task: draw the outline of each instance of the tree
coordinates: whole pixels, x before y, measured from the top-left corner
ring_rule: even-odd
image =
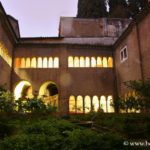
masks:
[[[148,0],[128,0],[128,8],[130,16],[130,17],[134,18],[133,17],[146,7],[148,6]]]
[[[78,12],[77,17],[80,18],[96,18],[105,17],[107,16],[106,5],[106,1],[104,0],[79,0],[78,3]]]
[[[139,100],[141,105],[141,109],[144,109],[141,111],[149,111],[150,107],[150,79],[146,79],[145,81],[139,80],[128,81],[124,83],[127,87],[135,91],[137,96]]]
[[[128,8],[126,0],[110,0],[108,1],[109,9],[109,17],[118,18],[128,18],[129,16],[128,9],[126,8]]]

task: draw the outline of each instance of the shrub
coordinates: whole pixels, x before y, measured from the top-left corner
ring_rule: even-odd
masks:
[[[1,150],[52,150],[61,149],[61,142],[62,138],[61,137],[56,135],[57,136],[48,136],[44,134],[38,134],[40,135],[34,134],[29,134],[31,135],[25,134],[22,134],[18,135],[10,137],[5,138],[0,144],[1,148]]]

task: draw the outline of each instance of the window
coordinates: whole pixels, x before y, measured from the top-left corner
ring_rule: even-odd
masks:
[[[121,62],[125,62],[123,61],[127,60],[128,56],[127,47],[126,45],[122,50],[121,48],[120,54],[120,58]]]
[[[71,112],[75,112],[76,110],[76,106],[75,97],[74,96],[70,96],[69,101],[69,111]]]
[[[34,56],[31,60],[31,68],[36,68],[36,58]]]
[[[38,57],[38,66],[37,64],[38,68],[42,68],[42,58],[40,57]]]
[[[73,67],[74,66],[73,63],[73,57],[71,56],[69,56],[68,61],[68,67]]]
[[[54,60],[54,66],[52,67],[56,68],[59,68],[59,61],[58,57],[55,57]]]
[[[43,60],[43,68],[47,68],[48,66],[48,64],[47,57],[44,57]]]

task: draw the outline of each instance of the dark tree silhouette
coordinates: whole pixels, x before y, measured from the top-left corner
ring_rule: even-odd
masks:
[[[128,18],[129,17],[128,6],[126,0],[110,0],[108,1],[109,9],[109,17],[118,18]]]
[[[78,12],[77,17],[80,18],[94,18],[105,17],[107,16],[106,1],[104,0],[79,0],[78,3]]]
[[[77,17],[80,18],[96,18],[105,17],[122,18],[132,18],[139,13],[143,9],[148,6],[148,0],[79,0],[78,3],[78,12]],[[107,6],[109,6],[109,12],[107,12]]]

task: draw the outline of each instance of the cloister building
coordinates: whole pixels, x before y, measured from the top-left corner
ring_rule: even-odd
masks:
[[[59,111],[63,114],[74,113],[86,113],[92,110],[96,111],[100,108],[102,108],[104,112],[115,112],[111,104],[114,98],[118,95],[124,95],[130,92],[124,85],[123,82],[131,80],[144,80],[150,77],[150,27],[149,29],[150,20],[149,7],[142,12],[134,19],[105,18],[93,19],[86,19],[67,17],[60,17],[59,36],[57,37],[20,37],[18,22],[16,19],[9,15],[7,15],[2,5],[0,3],[0,85],[6,84],[6,87],[13,92],[16,99],[21,97],[32,98],[34,94],[38,94],[45,102],[57,106]]]

